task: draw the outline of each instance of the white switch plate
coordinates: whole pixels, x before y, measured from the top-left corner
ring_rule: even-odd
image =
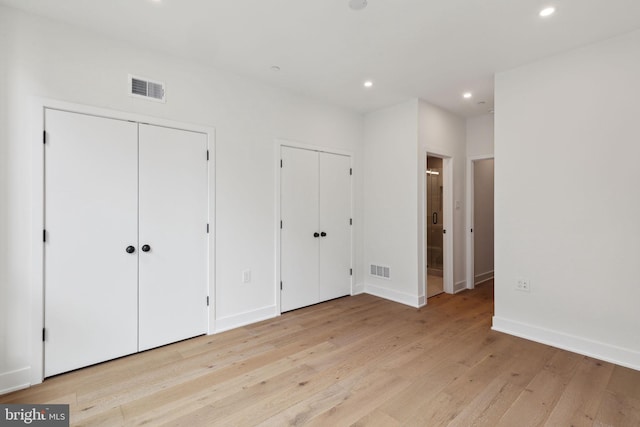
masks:
[[[516,283],[516,289],[525,292],[531,292],[531,281],[528,279],[519,278]]]
[[[249,269],[242,271],[242,283],[250,283],[251,281],[251,270]]]

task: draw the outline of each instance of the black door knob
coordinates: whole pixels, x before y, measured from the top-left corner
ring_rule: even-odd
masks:
[[[130,254],[135,252],[135,247],[133,246],[129,246],[126,248],[126,252]]]
[[[327,235],[327,233],[325,232],[321,232],[320,236],[322,237],[326,237]]]
[[[313,234],[314,238],[318,238],[320,235],[320,234],[316,232]]]
[[[144,252],[149,252],[151,248],[150,247],[150,246],[146,244],[142,246],[141,249]]]

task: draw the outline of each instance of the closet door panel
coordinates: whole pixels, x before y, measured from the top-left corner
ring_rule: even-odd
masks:
[[[45,326],[47,330],[44,353],[45,377],[137,352],[137,217],[137,124],[129,122],[55,110],[45,109],[45,122],[47,140],[45,147],[45,216],[46,240],[44,247]],[[136,250],[127,254],[128,245]]]
[[[351,286],[351,229],[350,220],[351,214],[350,157],[346,156],[327,153],[319,153],[320,159],[320,194],[319,198],[320,214],[320,231],[327,235],[320,238],[320,254],[319,283],[320,300],[323,301],[351,294]]]
[[[206,158],[207,138],[204,134],[150,125],[141,124],[139,131],[139,239],[141,251],[139,257],[139,351],[207,333],[207,263],[208,253],[206,228],[208,219],[208,167]],[[148,245],[150,250],[146,251],[144,245]]]
[[[283,222],[281,233],[281,278],[282,282],[281,301],[281,311],[284,312],[319,302],[318,277],[318,259],[319,237],[314,237],[314,233],[319,233],[318,204],[319,181],[318,174],[318,152],[287,147],[283,147],[281,152],[283,164],[281,171],[281,218]]]

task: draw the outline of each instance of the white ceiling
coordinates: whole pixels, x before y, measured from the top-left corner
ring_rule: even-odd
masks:
[[[564,51],[640,28],[640,0],[368,0],[368,7],[361,11],[353,11],[348,6],[348,0],[163,0],[159,2],[147,0],[0,0],[0,3],[82,27],[147,48],[194,60],[366,113],[416,96],[466,117],[486,113],[493,105],[493,74]],[[543,20],[537,13],[546,5],[555,5],[557,14]],[[374,82],[374,88],[364,89],[362,83],[368,78]],[[474,92],[472,100],[464,100],[461,95],[466,91]],[[276,73],[269,68],[278,65],[282,70]]]

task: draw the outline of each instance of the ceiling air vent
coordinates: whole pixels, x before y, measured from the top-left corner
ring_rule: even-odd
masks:
[[[165,87],[164,83],[159,82],[131,75],[129,75],[129,94],[135,97],[139,97],[150,100],[160,102],[165,102]]]

